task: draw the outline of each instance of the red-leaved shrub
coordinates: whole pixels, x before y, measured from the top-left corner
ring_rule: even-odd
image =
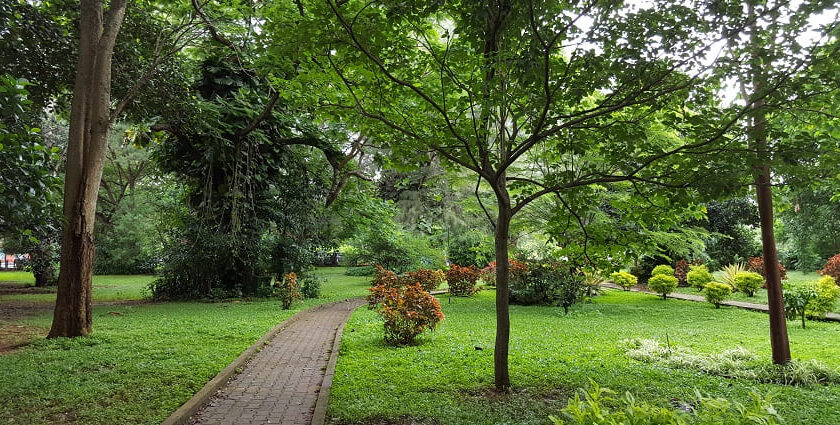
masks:
[[[684,259],[676,262],[674,276],[679,280],[679,286],[689,286],[687,282],[687,275],[690,270],[690,266],[695,265],[701,265],[704,263],[702,259],[693,260],[690,262]]]
[[[761,274],[766,280],[766,273],[762,256],[749,258],[747,266],[748,271],[749,271]],[[781,280],[787,280],[786,270],[784,266],[779,262],[778,267]],[[766,288],[766,282],[765,285]]]
[[[496,262],[493,261],[480,271],[480,279],[487,285],[492,286],[496,286]],[[510,279],[512,280],[528,271],[527,265],[523,262],[511,259],[509,262],[509,267]]]
[[[370,308],[378,311],[384,320],[385,340],[387,344],[395,346],[413,344],[416,336],[428,329],[435,329],[436,325],[445,318],[437,299],[422,289],[420,285],[415,283],[400,287],[387,287],[380,285],[370,288],[370,293],[367,298]]]
[[[418,283],[424,291],[430,292],[438,288],[442,284],[445,279],[445,274],[440,270],[435,270],[421,269],[414,272],[407,272],[403,278],[406,284]]]
[[[299,291],[298,291],[297,276],[293,271],[284,275],[281,281],[277,282],[278,287],[277,292],[281,301],[282,309],[289,310],[294,301],[302,297]]]
[[[820,275],[833,277],[838,285],[840,285],[840,254],[838,254],[828,259],[823,269],[818,272]]]
[[[458,296],[470,296],[478,291],[476,284],[480,276],[479,271],[475,266],[463,267],[453,264],[445,274],[449,289],[450,294]]]
[[[398,276],[393,272],[384,268],[380,265],[376,265],[372,282],[372,286],[382,285],[386,287],[398,287],[403,285]]]

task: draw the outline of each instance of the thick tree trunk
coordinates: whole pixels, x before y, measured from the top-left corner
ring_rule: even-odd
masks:
[[[496,283],[496,333],[494,357],[494,377],[496,390],[500,392],[507,392],[511,386],[509,374],[508,360],[510,332],[509,303],[509,234],[512,212],[506,188],[497,189],[498,207],[498,214],[495,231]]]
[[[73,337],[88,335],[92,329],[92,282],[94,251],[94,226],[96,207],[110,123],[111,59],[116,38],[125,12],[126,0],[113,0],[108,11],[103,13],[102,0],[81,0],[79,57],[72,101],[64,193],[64,223],[57,299],[53,322],[48,337]]]

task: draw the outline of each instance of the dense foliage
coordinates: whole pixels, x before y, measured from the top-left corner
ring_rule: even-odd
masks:
[[[663,300],[667,299],[667,295],[673,292],[678,287],[678,279],[672,275],[666,274],[655,274],[648,280],[647,285],[649,289],[663,296]]]
[[[445,273],[446,280],[449,287],[449,293],[456,296],[467,296],[475,294],[480,289],[477,285],[480,275],[479,270],[474,266],[460,266],[453,263]]]
[[[720,308],[721,302],[725,300],[732,292],[732,287],[728,284],[711,281],[705,284],[703,290],[705,297],[708,302],[713,304],[716,308]]]
[[[383,283],[370,288],[370,292],[367,299],[369,307],[378,311],[384,321],[385,339],[386,344],[397,346],[413,344],[417,336],[426,330],[434,330],[440,321],[445,318],[437,299],[421,288],[419,284],[410,284],[398,287],[387,287]]]
[[[707,283],[712,282],[714,278],[705,265],[699,265],[695,266],[691,266],[686,276],[686,280],[689,285],[695,288],[699,291],[703,289]]]
[[[754,296],[756,291],[764,284],[764,279],[760,274],[753,272],[741,272],[734,275],[733,280],[733,288],[744,293],[750,297]]]
[[[637,277],[630,273],[623,271],[618,271],[620,272],[615,272],[610,275],[612,282],[626,290],[630,289],[637,285],[638,281]]]
[[[584,275],[574,267],[567,263],[545,260],[523,261],[512,274],[510,285],[510,299],[512,303],[524,305],[558,305],[563,307],[564,311],[568,312],[569,307],[582,299],[585,294]]]

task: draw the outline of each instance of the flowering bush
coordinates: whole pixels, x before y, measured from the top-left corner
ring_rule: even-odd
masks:
[[[407,272],[403,279],[406,284],[419,283],[422,289],[428,292],[435,290],[442,284],[445,279],[445,274],[440,270],[435,270],[421,269],[414,272]]]
[[[648,288],[663,296],[663,300],[667,299],[667,295],[674,291],[678,284],[678,279],[672,275],[666,274],[655,274],[649,279],[647,284]]]
[[[638,281],[637,277],[627,272],[623,271],[619,271],[611,274],[610,279],[616,284],[621,287],[625,290],[629,290],[636,285]]]
[[[277,291],[282,305],[282,309],[289,310],[294,301],[301,298],[301,294],[298,290],[297,280],[297,276],[293,271],[284,275],[282,279],[278,284],[278,289]]]
[[[732,293],[732,287],[728,284],[716,282],[708,282],[704,288],[704,293],[707,301],[713,304],[716,308],[720,308],[720,304]]]
[[[754,272],[759,274],[766,279],[766,273],[764,265],[763,257],[759,256],[749,258],[747,265],[748,271]],[[780,263],[778,263],[778,267],[781,280],[787,280],[786,270],[784,266]]]
[[[476,284],[479,278],[479,271],[473,266],[463,267],[453,264],[445,274],[449,289],[450,294],[458,296],[470,296],[478,291]]]
[[[696,266],[690,266],[690,269],[686,277],[688,284],[695,288],[699,291],[702,291],[708,283],[713,281],[714,279],[712,275],[708,270],[706,266],[702,265],[698,265]]]
[[[764,282],[764,278],[760,274],[753,272],[742,272],[736,274],[733,279],[733,284],[734,288],[746,294],[750,297],[754,296],[757,289],[761,287]]]
[[[831,276],[839,286],[840,284],[840,254],[838,254],[828,259],[823,269],[818,272],[820,275],[827,276]]]
[[[427,329],[435,329],[438,323],[445,318],[438,300],[423,289],[420,285],[415,283],[400,287],[387,287],[380,285],[371,288],[368,297],[369,307],[378,311],[384,320],[384,339],[387,344],[396,346],[412,344],[417,336]],[[375,303],[370,302],[377,299]]]

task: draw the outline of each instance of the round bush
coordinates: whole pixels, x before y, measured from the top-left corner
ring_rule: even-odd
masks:
[[[755,294],[756,290],[764,284],[764,278],[759,273],[753,272],[741,272],[734,275],[733,280],[733,285],[735,289],[744,293],[751,297]]]
[[[714,279],[712,275],[708,270],[706,266],[700,265],[696,266],[691,266],[689,271],[686,276],[686,281],[693,287],[699,290],[703,290],[708,283],[713,281]]]
[[[633,287],[637,285],[638,281],[637,277],[627,272],[623,271],[619,271],[611,274],[610,279],[617,285],[621,287],[625,290],[628,290]]]
[[[824,318],[826,313],[833,310],[840,294],[840,289],[835,282],[834,278],[830,276],[824,276],[812,283],[817,296],[808,307],[806,312],[809,317],[818,318]]]
[[[654,276],[661,275],[670,276],[674,276],[674,270],[671,266],[667,265],[658,265],[652,270],[651,275]]]
[[[663,300],[667,299],[667,295],[673,292],[677,287],[679,282],[677,278],[671,275],[659,274],[654,274],[648,281],[648,288],[663,296]]]
[[[833,278],[836,284],[840,285],[840,254],[838,254],[828,259],[822,270],[818,273],[824,276],[829,276]]]
[[[720,303],[726,299],[732,292],[732,288],[728,285],[723,283],[715,282],[710,282],[705,285],[704,290],[705,296],[707,301],[715,305],[715,308],[720,308]]]
[[[417,335],[428,329],[435,329],[438,323],[445,318],[438,300],[427,292],[422,289],[419,284],[411,284],[403,287],[387,287],[380,285],[370,288],[371,293],[368,297],[370,308],[377,310],[384,320],[384,337],[386,344],[396,346],[413,344]]]
[[[472,295],[478,291],[477,285],[476,285],[480,275],[478,270],[474,266],[462,267],[454,264],[444,273],[449,287],[450,294],[457,296],[467,296]]]

